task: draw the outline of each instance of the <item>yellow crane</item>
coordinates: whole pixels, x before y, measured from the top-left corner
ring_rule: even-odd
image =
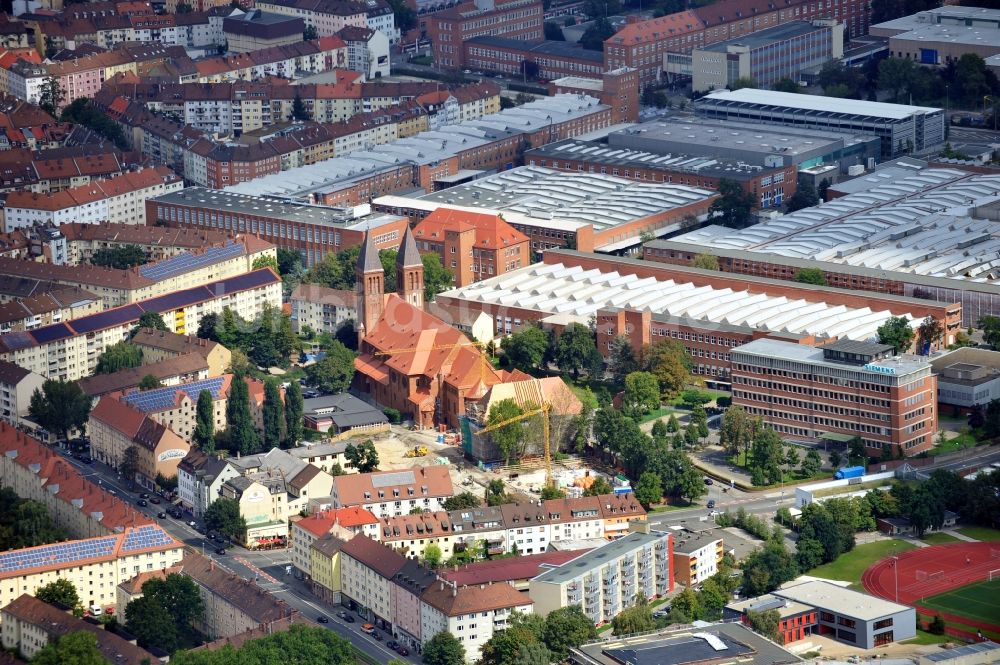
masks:
[[[545,482],[547,486],[551,486],[553,482],[550,445],[550,419],[551,403],[545,402],[541,407],[526,412],[518,416],[513,417],[494,424],[479,430],[477,434],[483,434],[494,431],[537,415],[542,415],[543,419],[543,453],[546,472]]]

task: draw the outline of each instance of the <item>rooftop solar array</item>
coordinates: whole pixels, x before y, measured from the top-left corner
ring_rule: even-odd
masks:
[[[121,551],[125,553],[176,544],[176,541],[159,526],[152,525],[148,525],[132,529],[126,533],[121,549]]]
[[[213,400],[221,399],[221,392],[225,377],[214,377],[208,379],[197,381],[191,383],[144,391],[134,390],[125,395],[123,399],[128,403],[144,413],[153,413],[169,409],[176,404],[176,397],[178,392],[186,394],[192,402],[196,403],[202,390],[207,390],[211,393]]]
[[[371,480],[373,487],[386,487],[410,484],[415,484],[415,477],[413,471],[401,471],[381,474],[373,476]]]
[[[152,264],[148,264],[139,268],[140,274],[148,279],[159,281],[195,270],[240,256],[244,251],[244,244],[228,240],[222,247],[211,247],[198,252],[185,252]]]
[[[15,572],[22,570],[58,565],[69,564],[94,558],[113,556],[118,537],[113,536],[102,537],[66,542],[7,552],[0,554],[0,574]]]

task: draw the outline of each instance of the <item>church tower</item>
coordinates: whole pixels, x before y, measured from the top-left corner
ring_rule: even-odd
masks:
[[[384,304],[384,271],[370,232],[366,236],[361,248],[356,269],[357,290],[358,326],[359,343],[367,331],[371,330],[381,316]]]
[[[407,225],[401,245],[397,254],[397,291],[399,296],[408,303],[418,308],[423,309],[424,279],[424,270],[422,261],[411,229]]]

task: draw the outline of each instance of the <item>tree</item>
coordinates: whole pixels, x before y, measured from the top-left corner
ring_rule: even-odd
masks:
[[[751,77],[738,77],[729,88],[733,91],[745,88],[757,88],[758,86],[756,81]]]
[[[536,642],[531,644],[521,644],[519,650],[518,655],[514,665],[549,665],[552,661],[552,653],[543,645]]]
[[[50,76],[45,78],[39,90],[38,104],[41,109],[52,116],[56,116],[57,112],[65,98],[65,95],[59,83],[59,79],[55,77]]]
[[[580,323],[569,323],[557,339],[554,353],[556,365],[563,371],[571,372],[574,378],[578,378],[581,369],[594,367],[595,359],[600,358],[590,328]]]
[[[318,38],[318,33],[314,25],[306,25],[303,31],[303,40],[307,41],[314,40]],[[309,119],[307,118],[295,118],[298,119]]]
[[[608,367],[615,385],[624,386],[626,376],[638,370],[639,366],[631,342],[626,335],[618,335],[611,343],[608,356]]]
[[[34,595],[38,600],[71,609],[80,606],[80,599],[75,585],[71,582],[63,578],[59,578],[48,584],[42,586],[37,589]]]
[[[465,665],[465,650],[461,643],[448,631],[441,631],[429,640],[423,649],[422,660],[425,665]]]
[[[498,447],[507,464],[514,458],[519,457],[523,451],[522,446],[526,435],[524,421],[517,421],[498,428],[488,433],[492,440]],[[492,427],[504,422],[523,415],[524,411],[513,398],[506,398],[498,401],[492,405],[487,416],[486,426]]]
[[[525,646],[538,645],[544,646],[542,639],[545,621],[539,614],[526,614],[515,611],[510,616],[507,628],[495,632],[489,641],[482,646],[479,665],[518,665],[520,656],[521,648]]]
[[[169,330],[161,315],[157,312],[153,311],[145,311],[140,317],[137,323],[137,328],[150,328],[161,331],[167,332]]]
[[[245,455],[257,453],[262,445],[254,426],[254,420],[251,413],[249,403],[249,388],[244,378],[236,374],[231,382],[226,408],[227,434],[231,449]]]
[[[565,36],[563,35],[562,28],[555,22],[546,21],[543,25],[544,27],[544,39],[550,41],[565,41]]]
[[[338,341],[334,341],[327,350],[324,357],[306,368],[306,377],[310,384],[315,386],[324,393],[341,393],[349,387],[355,372],[354,361],[356,354]]]
[[[801,88],[796,81],[795,81],[790,78],[787,77],[780,79],[773,84],[771,89],[776,91],[790,93],[798,93],[802,92]]]
[[[654,472],[649,471],[642,474],[634,488],[635,498],[643,505],[647,507],[660,502],[662,500],[663,494],[660,476]]]
[[[210,390],[202,390],[199,394],[196,407],[196,423],[192,438],[193,442],[203,451],[210,454],[215,448],[214,401]]]
[[[143,596],[129,602],[125,609],[126,628],[137,638],[140,645],[144,647],[156,647],[172,653],[178,649],[178,638],[176,622],[169,612],[158,599],[152,596]]]
[[[909,350],[914,338],[914,333],[906,318],[894,316],[889,318],[885,323],[878,327],[876,332],[880,343],[892,346],[897,354],[904,353]]]
[[[756,204],[756,198],[752,193],[745,191],[739,183],[728,179],[721,179],[718,184],[719,198],[714,201],[710,207],[710,213],[714,215],[711,222],[735,229],[741,229],[751,225],[753,220],[752,211]]]
[[[744,595],[751,597],[765,594],[776,589],[782,584],[796,577],[799,573],[798,566],[794,558],[785,547],[783,541],[773,540],[766,543],[763,548],[754,551],[747,555],[742,563]]]
[[[980,318],[977,325],[982,331],[983,340],[994,350],[1000,350],[1000,317],[988,315]]]
[[[866,447],[860,436],[855,436],[848,442],[848,457],[849,463],[855,463],[862,464],[867,463],[868,457]]]
[[[889,57],[881,61],[878,66],[878,72],[877,85],[878,89],[889,91],[893,102],[898,102],[902,92],[911,86],[916,76],[917,65],[907,58]]]
[[[91,399],[82,390],[76,382],[69,382],[56,379],[49,379],[43,382],[41,390],[36,389],[31,396],[29,406],[29,415],[47,430],[59,434],[62,439],[67,439],[71,430],[82,430],[88,421],[91,408]]]
[[[731,456],[739,453],[748,451],[750,446],[753,441],[760,426],[759,421],[745,411],[741,405],[735,405],[728,408],[722,417],[720,428],[720,443]]]
[[[590,486],[586,488],[583,494],[585,496],[599,496],[612,494],[614,490],[605,477],[598,475],[594,479]]]
[[[622,611],[612,619],[612,629],[616,637],[638,633],[652,630],[656,627],[656,623],[652,615],[652,611],[647,603],[642,599],[644,601]]]
[[[795,193],[786,200],[786,210],[788,213],[818,205],[820,201],[817,193],[811,182],[804,181],[798,185]]]
[[[825,277],[825,273],[820,268],[804,268],[797,271],[792,281],[803,283],[824,286],[828,285]]]
[[[641,361],[640,365],[643,371],[652,373],[658,380],[662,400],[667,401],[677,396],[692,379],[690,370],[691,362],[686,350],[682,344],[676,340],[665,339],[643,348]]]
[[[271,268],[275,273],[279,273],[279,268],[276,256],[260,255],[254,259],[251,269],[256,270],[264,268]]]
[[[349,641],[327,628],[297,624],[284,631],[275,631],[263,637],[246,641],[239,650],[228,646],[218,650],[185,650],[173,655],[170,665],[273,665],[278,662],[299,665],[356,665],[356,655]],[[402,661],[393,658],[389,665],[399,665]]]
[[[162,384],[157,377],[151,374],[146,374],[140,381],[138,388],[141,391],[152,390],[157,389],[162,387]]]
[[[801,464],[801,472],[803,476],[807,478],[816,475],[822,467],[822,461],[818,452],[811,448],[807,453]]]
[[[783,442],[780,436],[772,429],[765,427],[758,430],[751,447],[749,465],[751,472],[752,484],[757,485],[763,485],[777,483],[782,479],[781,465],[784,458]]]
[[[265,381],[264,400],[262,412],[263,428],[263,444],[266,449],[280,446],[284,438],[284,427],[283,406],[279,385],[276,379],[270,378]]]
[[[553,610],[545,619],[545,624],[542,634],[544,643],[553,654],[555,661],[560,662],[566,658],[570,648],[575,648],[586,642],[596,639],[597,632],[593,622],[583,611],[578,604]]]
[[[232,540],[241,540],[246,532],[246,523],[240,512],[240,507],[237,501],[224,497],[219,497],[205,510],[204,519],[206,528],[223,534]]]
[[[503,339],[502,346],[505,361],[509,366],[527,372],[538,369],[542,364],[549,342],[547,334],[536,326],[529,325]]]
[[[627,414],[643,415],[660,407],[660,396],[659,383],[656,376],[648,372],[632,372],[625,377],[625,388],[623,396],[623,407]]]
[[[779,627],[780,621],[780,615],[777,610],[771,609],[763,612],[751,611],[748,612],[748,618],[751,628],[756,632],[775,642],[781,643]]]
[[[920,353],[929,352],[932,347],[941,341],[944,335],[944,329],[937,319],[931,316],[928,316],[923,319],[916,332],[917,336]]]
[[[95,251],[91,258],[91,263],[95,265],[109,267],[123,270],[148,263],[149,258],[140,245],[128,244],[109,248],[102,248]]]
[[[400,31],[404,35],[417,26],[416,14],[415,10],[408,5],[404,0],[389,0],[389,4],[394,12],[395,21],[395,25]]]
[[[379,455],[372,440],[367,440],[358,445],[348,444],[344,453],[346,459],[351,466],[357,469],[359,473],[369,473],[378,469],[379,461]]]
[[[566,493],[560,488],[554,484],[546,484],[541,488],[540,497],[543,500],[561,499],[566,497]]]
[[[108,661],[98,647],[97,639],[93,633],[85,631],[79,631],[66,634],[50,642],[35,654],[31,661],[32,665],[106,665]]]
[[[140,348],[126,341],[122,341],[107,347],[98,358],[95,374],[109,374],[124,369],[138,367],[143,364],[143,353]]]
[[[596,51],[602,51],[606,40],[613,36],[615,32],[614,28],[607,18],[601,17],[594,21],[587,29],[582,36],[579,43],[584,49]]]
[[[134,483],[136,475],[140,467],[140,451],[136,445],[129,445],[123,452],[119,465],[119,470],[125,480],[130,483]]]
[[[302,436],[304,407],[304,401],[301,386],[294,380],[285,391],[284,413],[285,425],[285,447],[295,447]]]
[[[177,625],[179,630],[183,631],[193,622],[200,620],[203,616],[205,607],[197,584],[191,577],[175,573],[171,573],[162,578],[154,578],[145,582],[142,587],[142,596],[154,598],[166,609]]]
[[[485,491],[485,501],[487,506],[498,506],[507,503],[509,500],[505,490],[505,486],[502,480],[498,479],[494,479],[489,482]]]
[[[680,428],[679,422],[675,414],[671,412],[670,418],[669,418],[665,427],[667,432],[674,433],[678,432]]]
[[[834,450],[829,453],[829,460],[831,467],[835,470],[839,468],[841,463],[841,455],[838,451]]]
[[[428,568],[435,569],[441,565],[443,556],[441,548],[436,543],[430,543],[425,547],[423,555],[423,562]]]
[[[220,319],[219,315],[213,312],[204,314],[200,319],[198,328],[196,334],[197,338],[221,342],[219,338],[217,328],[220,323]]]
[[[474,508],[481,506],[482,502],[477,496],[469,492],[461,492],[445,500],[442,504],[443,509],[448,511],[455,510]]]
[[[718,259],[715,255],[705,253],[701,253],[694,257],[691,262],[692,267],[715,271],[719,271],[720,267]]]
[[[443,291],[452,285],[454,281],[454,275],[451,270],[442,265],[439,255],[435,253],[428,253],[420,255],[424,268],[424,298],[425,302],[431,302],[437,294]]]

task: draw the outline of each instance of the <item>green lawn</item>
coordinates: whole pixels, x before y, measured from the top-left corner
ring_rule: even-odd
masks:
[[[639,423],[641,424],[661,418],[664,418],[664,425],[668,421],[671,414],[676,413],[674,408],[667,406],[661,406],[661,407],[643,416],[639,419]]]
[[[856,546],[852,551],[842,555],[836,560],[830,563],[819,566],[807,573],[812,576],[855,583],[859,583],[862,575],[865,570],[876,562],[890,555],[913,549],[915,545],[896,539],[865,544]]]
[[[653,513],[666,512],[691,508],[695,504],[680,506],[682,505],[663,504],[651,508],[648,512]]]
[[[947,544],[960,541],[962,540],[950,534],[938,532],[925,534],[925,535],[922,539],[923,541],[933,545]]]
[[[964,432],[953,438],[946,440],[945,442],[936,444],[928,453],[929,456],[935,456],[949,453],[968,448],[975,447],[978,443],[975,437],[972,433]]]
[[[938,635],[918,629],[916,637],[912,639],[901,642],[901,644],[914,645],[926,645],[939,644],[951,641],[954,639],[946,635]]]
[[[1000,541],[1000,530],[984,527],[963,527],[956,530],[960,533],[971,538],[981,541]]]
[[[1000,625],[1000,605],[994,601],[1000,591],[1000,579],[967,585],[951,591],[924,599],[920,602],[922,606],[993,624]]]

